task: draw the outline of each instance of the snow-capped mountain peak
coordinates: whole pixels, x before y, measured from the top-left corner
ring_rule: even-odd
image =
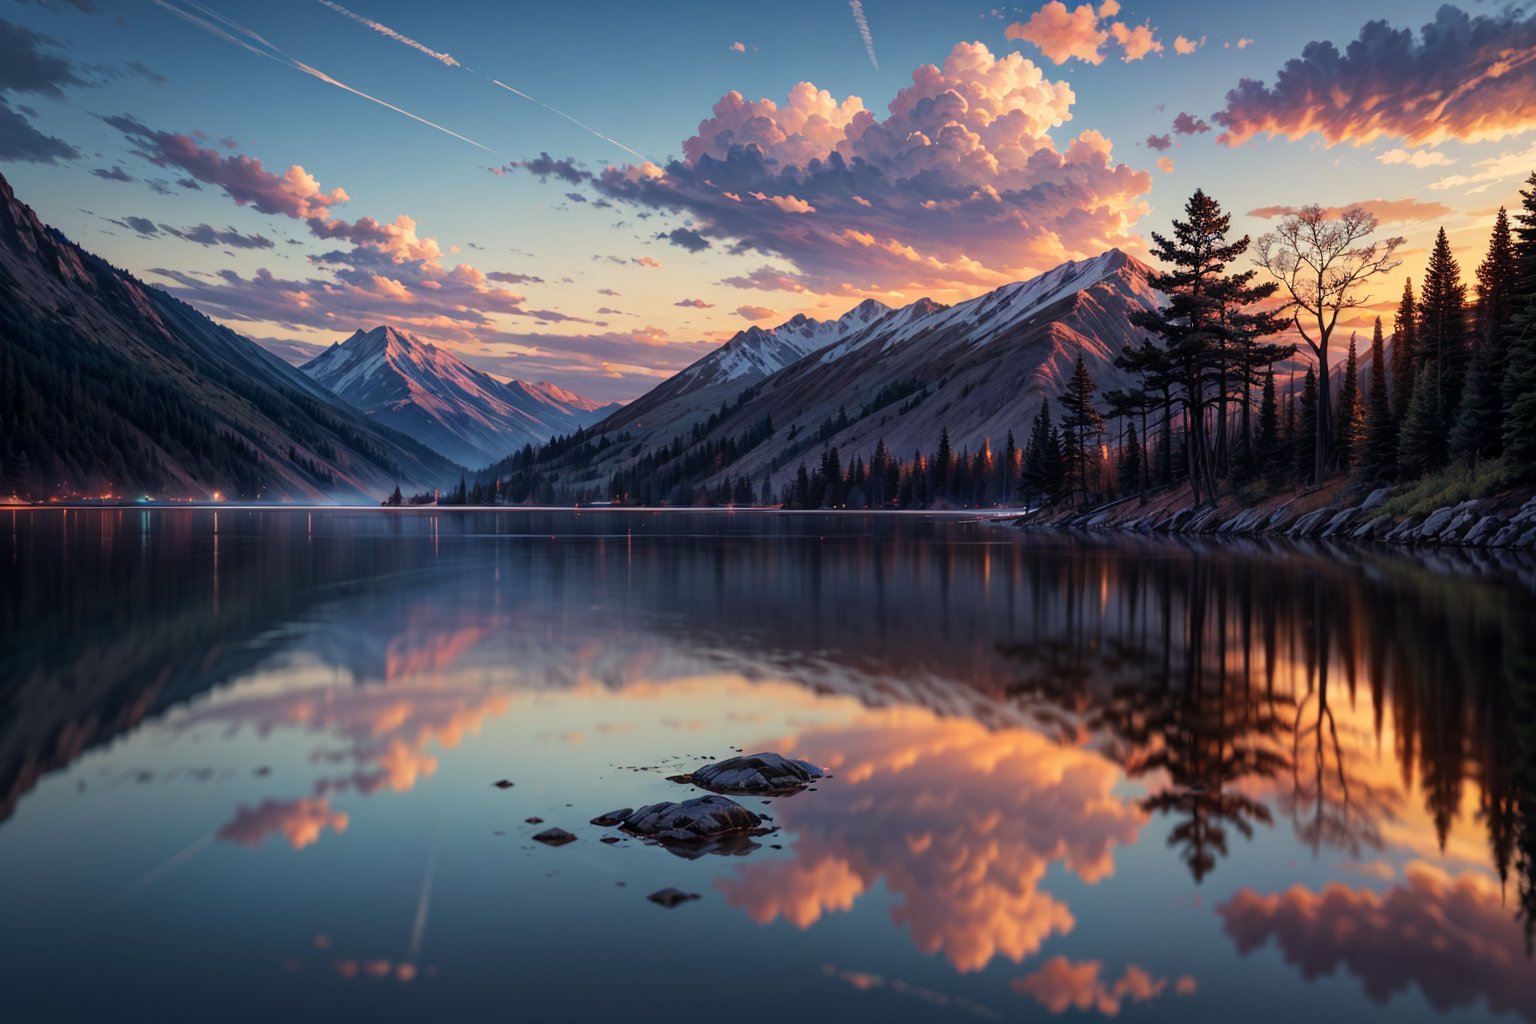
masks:
[[[516,380],[504,382],[463,362],[454,353],[394,327],[380,326],[367,331],[359,329],[343,342],[335,343],[301,368],[312,378],[371,417],[405,433],[464,465],[483,466],[528,443],[540,444],[554,435],[570,433],[612,410],[554,385]]]

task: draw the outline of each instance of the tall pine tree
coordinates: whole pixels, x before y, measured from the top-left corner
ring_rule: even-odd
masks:
[[[1390,362],[1391,392],[1391,408],[1394,425],[1399,427],[1406,416],[1416,378],[1416,340],[1417,307],[1410,278],[1406,279],[1403,294],[1395,315]]]
[[[1361,463],[1363,471],[1373,480],[1380,481],[1390,478],[1396,472],[1397,433],[1390,402],[1384,348],[1382,320],[1378,317],[1375,321],[1371,349],[1370,380],[1365,427],[1365,440]]]
[[[1465,308],[1465,287],[1460,278],[1460,268],[1451,251],[1443,226],[1439,231],[1428,262],[1418,305],[1417,367],[1433,366],[1435,372],[1431,377],[1435,413],[1443,435],[1449,433],[1462,392],[1468,356]],[[1432,468],[1444,462],[1446,446],[1442,444],[1438,458],[1425,468]]]
[[[1086,503],[1094,498],[1094,475],[1092,471],[1097,462],[1096,452],[1099,436],[1104,424],[1103,418],[1094,405],[1096,385],[1080,353],[1073,374],[1060,398],[1063,409],[1061,416],[1061,436],[1065,492],[1069,501],[1081,500]]]
[[[1516,213],[1515,244],[1518,278],[1515,293],[1507,367],[1503,383],[1504,413],[1504,447],[1513,469],[1526,480],[1536,480],[1536,172],[1532,172],[1521,192],[1521,209]]]
[[[1478,315],[1471,360],[1450,443],[1452,458],[1473,459],[1498,456],[1503,446],[1503,406],[1502,385],[1505,374],[1518,278],[1515,251],[1506,210],[1500,207],[1486,257],[1477,269]]]
[[[1359,396],[1357,342],[1355,334],[1351,332],[1347,357],[1340,384],[1338,406],[1334,420],[1335,434],[1335,448],[1340,469],[1347,471],[1353,467],[1360,443],[1363,425],[1363,412]]]

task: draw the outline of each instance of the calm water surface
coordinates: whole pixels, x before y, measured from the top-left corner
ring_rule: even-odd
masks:
[[[917,517],[413,511],[43,510],[0,514],[0,1021],[429,1020],[541,1017],[670,1020],[699,1013],[735,1021],[925,1020],[1536,1021],[1536,963],[1528,955],[1536,890],[1536,564],[1460,552],[1415,561],[1380,552],[1015,535],[998,527]],[[688,794],[668,777],[740,748],[802,756],[834,771],[816,790],[751,806],[781,827],[745,853],[685,858],[587,823],[600,812]],[[703,897],[669,910],[644,898],[669,885]],[[530,840],[552,824],[580,837],[557,849]]]

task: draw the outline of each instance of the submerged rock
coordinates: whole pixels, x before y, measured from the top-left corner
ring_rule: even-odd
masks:
[[[515,784],[511,781],[506,779],[502,779],[492,784],[497,788],[502,789],[512,788]]]
[[[533,840],[552,846],[560,846],[577,840],[576,836],[558,827],[552,827],[533,836]]]
[[[822,777],[824,773],[808,762],[786,758],[778,754],[765,752],[734,757],[706,766],[687,776],[679,776],[677,781],[686,781],[716,793],[739,794],[784,793],[799,791]]]
[[[701,843],[729,836],[755,833],[762,828],[762,819],[736,802],[722,796],[710,795],[682,802],[664,802],[645,806],[634,812],[623,821],[621,827],[631,834],[671,843]]]
[[[650,894],[646,899],[664,907],[672,908],[685,902],[701,898],[698,893],[685,893],[675,888],[669,887]]]

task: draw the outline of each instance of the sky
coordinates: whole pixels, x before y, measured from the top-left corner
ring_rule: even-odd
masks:
[[[410,331],[499,376],[550,381],[602,401],[634,398],[750,325],[772,326],[796,314],[833,318],[870,296],[897,307],[924,297],[952,303],[1116,246],[1141,257],[1197,187],[1221,201],[1237,232],[1261,236],[1291,207],[1364,205],[1380,218],[1379,237],[1403,236],[1402,267],[1372,285],[1366,316],[1388,316],[1443,225],[1468,282],[1486,247],[1493,216],[1536,166],[1536,14],[1530,5],[1465,2],[1095,3],[844,2],[608,4],[284,0],[0,0],[0,172],[40,217],[82,245],[292,360],[379,323]]]

